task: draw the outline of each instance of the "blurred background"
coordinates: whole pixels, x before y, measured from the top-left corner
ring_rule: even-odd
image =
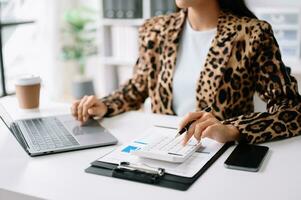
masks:
[[[70,102],[73,98],[78,98],[85,93],[94,94],[100,97],[107,95],[131,76],[134,64],[137,58],[138,48],[138,27],[149,17],[174,12],[176,8],[173,0],[0,0],[1,10],[0,38],[2,49],[0,57],[2,61],[1,68],[1,77],[0,92],[1,96],[14,93],[14,79],[23,74],[33,74],[41,76],[43,83],[43,92],[48,98],[58,101]],[[272,24],[276,37],[280,46],[285,64],[291,68],[292,74],[296,76],[300,85],[301,81],[301,55],[300,51],[301,43],[300,37],[301,21],[301,1],[297,0],[246,0],[247,4],[256,15]]]

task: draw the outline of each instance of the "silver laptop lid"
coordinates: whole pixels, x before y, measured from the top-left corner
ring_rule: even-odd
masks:
[[[12,130],[12,129],[14,122],[13,120],[4,107],[0,102],[0,116],[2,120],[9,129]]]
[[[3,122],[14,136],[20,144],[24,149],[27,153],[29,148],[27,141],[26,143],[26,141],[19,128],[8,113],[3,105],[0,102],[0,117]]]

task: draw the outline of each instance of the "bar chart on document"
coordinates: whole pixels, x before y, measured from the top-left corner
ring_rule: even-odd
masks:
[[[98,161],[110,163],[119,164],[122,162],[127,162],[138,165],[146,166],[154,168],[164,168],[168,174],[169,173],[186,177],[191,177],[195,175],[200,169],[204,165],[220,150],[224,144],[215,141],[207,138],[202,140],[201,144],[202,146],[199,150],[193,153],[185,162],[181,163],[174,163],[151,159],[140,158],[132,153],[146,147],[148,144],[152,143],[158,139],[158,137],[167,136],[176,136],[176,130],[157,127],[153,127],[146,131],[145,135],[117,148],[111,152],[105,155],[98,159]]]

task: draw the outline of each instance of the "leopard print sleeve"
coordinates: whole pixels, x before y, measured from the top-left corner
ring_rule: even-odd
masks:
[[[291,137],[301,134],[301,99],[298,92],[296,79],[289,74],[288,73],[284,64],[282,61],[278,45],[274,37],[271,26],[265,22],[260,22],[258,34],[253,37],[253,55],[250,60],[251,72],[253,73],[255,82],[255,89],[261,99],[267,103],[267,111],[260,113],[253,113],[236,117],[222,121],[226,124],[231,124],[238,128],[240,135],[239,142],[255,143],[259,143],[279,139]]]
[[[117,90],[113,92],[109,95],[100,100],[107,106],[108,110],[105,116],[109,117],[131,110],[136,110],[140,108],[142,104],[148,96],[148,80],[147,82],[149,71],[149,66],[146,61],[147,57],[146,55],[147,51],[147,46],[146,35],[149,31],[149,26],[147,22],[139,28],[139,57],[134,67],[134,73],[131,79],[130,79]]]

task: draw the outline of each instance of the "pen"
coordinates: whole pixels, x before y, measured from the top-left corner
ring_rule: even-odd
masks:
[[[177,137],[181,135],[185,132],[188,131],[188,130],[192,123],[193,123],[197,120],[193,120],[189,122],[185,125],[185,127],[180,130],[176,136]]]
[[[185,125],[185,127],[180,130],[177,134],[176,137],[180,136],[181,135],[185,132],[188,131],[188,130],[192,123],[193,123],[197,120],[193,120],[189,122]],[[211,108],[210,107],[206,107],[204,110],[204,111],[209,112],[211,111]]]

